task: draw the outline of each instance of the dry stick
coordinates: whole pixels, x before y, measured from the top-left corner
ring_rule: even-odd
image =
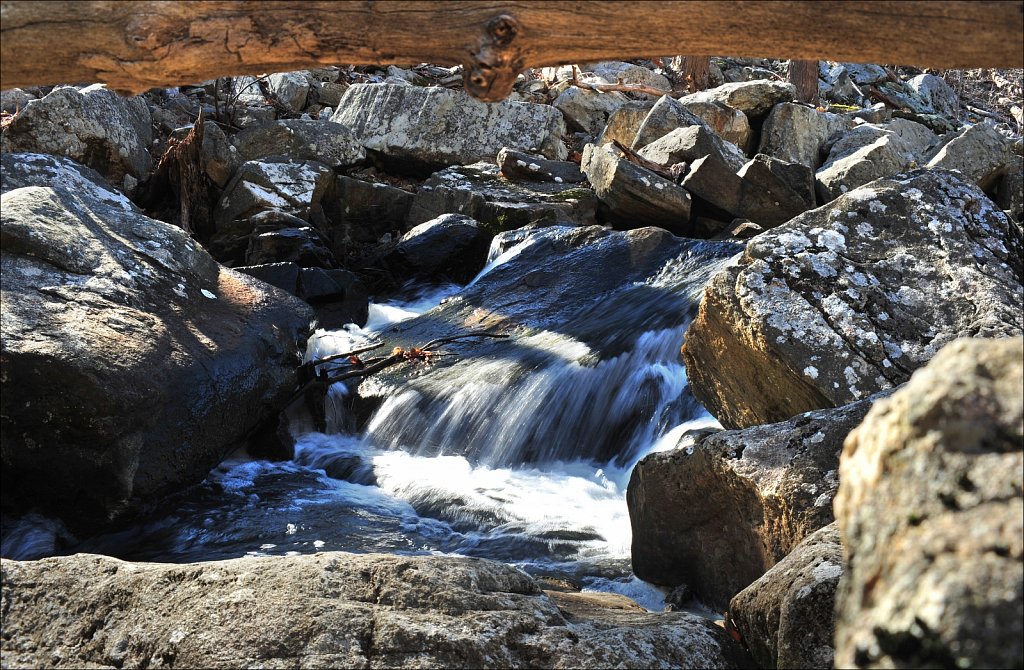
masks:
[[[671,169],[654,162],[650,161],[624,145],[617,140],[612,140],[613,145],[622,151],[626,160],[663,177],[675,183],[679,174],[673,174]]]
[[[323,363],[343,358],[348,358],[352,356],[367,352],[384,346],[384,342],[380,342],[347,352],[330,355],[322,358],[306,362],[304,365],[313,367]]]
[[[420,348],[422,350],[429,350],[431,347],[463,339],[475,337],[506,338],[511,337],[507,334],[501,334],[484,331],[477,331],[464,334],[435,339]]]

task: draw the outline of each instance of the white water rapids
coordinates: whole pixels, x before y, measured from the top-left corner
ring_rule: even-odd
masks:
[[[633,348],[593,364],[584,345],[560,334],[541,332],[526,338],[533,355],[526,364],[507,360],[459,360],[461,384],[439,390],[426,408],[418,390],[412,387],[387,398],[360,435],[331,432],[344,424],[344,387],[337,383],[328,395],[328,434],[306,430],[297,436],[295,461],[273,463],[236,456],[218,466],[201,486],[152,517],[125,530],[80,542],[72,550],[115,555],[126,559],[182,562],[250,555],[281,555],[333,550],[455,554],[484,557],[514,564],[535,575],[570,579],[587,589],[624,593],[654,611],[664,607],[663,592],[634,578],[630,570],[631,529],[624,497],[632,466],[650,451],[675,448],[686,430],[719,425],[687,394],[685,372],[678,353],[686,323],[681,317],[678,326],[648,331],[636,339]],[[376,332],[426,311],[461,288],[448,286],[401,300],[371,305],[368,325],[318,333],[309,341],[307,359],[351,350],[374,339]],[[694,305],[708,277],[730,261],[720,251],[716,257],[695,257],[656,280],[683,292]],[[608,437],[606,426],[618,423],[629,427],[614,436],[622,443],[618,458],[596,463],[586,451]],[[482,277],[519,252],[496,249]],[[470,458],[450,446],[476,441],[481,458]],[[434,445],[428,452],[419,448],[417,441]]]

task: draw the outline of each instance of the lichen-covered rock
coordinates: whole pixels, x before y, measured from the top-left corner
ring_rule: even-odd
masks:
[[[845,443],[840,470],[841,484],[834,509],[848,551],[849,563],[840,585],[837,608],[836,659],[837,667],[1020,667],[1024,661],[1024,503],[1024,395],[1024,338],[959,340],[948,345],[891,398],[878,402]]]
[[[960,100],[956,93],[943,78],[930,74],[921,74],[909,79],[906,83],[934,112],[955,119],[960,110]]]
[[[609,84],[622,83],[627,85],[642,86],[663,90],[667,93],[671,90],[671,84],[666,77],[645,67],[620,61],[605,61],[584,66],[585,80],[589,83],[605,83]]]
[[[318,162],[270,158],[262,161],[249,161],[240,166],[226,188],[214,211],[216,231],[209,244],[212,253],[223,262],[235,262],[241,264],[255,224],[253,217],[262,212],[279,212],[312,224],[324,230],[327,226],[324,203],[329,201],[334,182],[333,170]]]
[[[331,120],[348,127],[365,148],[375,151],[398,166],[421,170],[493,159],[502,147],[540,153],[549,158],[561,160],[567,157],[567,151],[561,140],[566,129],[561,112],[551,106],[509,101],[490,104],[474,100],[462,91],[433,87],[402,86],[387,84],[356,84],[347,89]]]
[[[693,100],[682,102],[683,106],[706,123],[711,130],[723,140],[736,146],[743,152],[748,151],[753,138],[749,119],[743,112],[718,102]]]
[[[839,454],[847,434],[860,423],[872,404],[870,398],[845,407],[808,413],[784,422],[712,434],[691,445],[646,456],[634,469],[626,494],[633,531],[633,570],[641,579],[668,586],[686,583],[706,604],[725,610],[730,599],[786,556],[804,538],[833,521],[832,504],[838,485]]]
[[[786,184],[773,174],[765,162],[752,160],[742,166],[735,174],[728,165],[710,153],[692,163],[681,185],[689,193],[736,217],[750,220],[765,228],[780,225],[806,210],[806,203]]]
[[[0,91],[0,110],[10,114],[14,114],[25,108],[29,101],[37,99],[37,96],[31,94],[19,88],[14,88]]]
[[[326,121],[290,119],[250,127],[238,133],[232,140],[239,162],[258,160],[273,156],[297,160],[317,161],[333,168],[351,166],[365,159],[365,151],[360,143],[344,125]]]
[[[698,317],[689,330],[682,350],[693,392],[726,427],[733,428],[778,421],[811,409],[843,405],[900,384],[948,342],[962,336],[998,337],[1019,334],[1024,326],[1021,310],[1024,244],[1020,230],[978,188],[953,172],[916,170],[896,178],[878,180],[751,240],[739,265],[722,272],[709,284]]]
[[[312,87],[311,77],[306,73],[301,71],[270,74],[267,80],[269,91],[279,102],[294,112],[300,112],[305,108],[308,96]]]
[[[788,83],[761,79],[752,81],[727,83],[715,88],[691,94],[680,99],[680,103],[684,105],[689,102],[719,102],[744,113],[753,121],[761,121],[776,104],[793,100],[796,96],[795,85]]]
[[[998,178],[1004,173],[1011,162],[1013,154],[1011,141],[1005,137],[990,123],[982,123],[966,128],[942,146],[928,162],[928,167],[958,170],[985,191],[990,191]]]
[[[3,153],[20,152],[41,153],[67,157],[94,169],[116,185],[122,186],[126,174],[138,182],[148,176],[153,164],[148,148],[152,140],[150,110],[141,97],[123,98],[99,84],[78,90],[72,87],[59,87],[41,99],[32,101],[15,117],[4,131],[0,141]]]
[[[611,145],[587,145],[584,151],[581,165],[599,199],[608,207],[612,215],[623,225],[631,227],[659,226],[679,235],[692,235],[694,231],[689,224],[691,200],[689,193],[677,184],[621,157],[620,152]]]
[[[609,118],[605,127],[595,142],[598,145],[617,141],[624,146],[632,146],[639,128],[653,107],[655,103],[650,101],[629,101],[617,109]]]
[[[837,524],[833,523],[806,537],[790,554],[731,600],[729,613],[745,645],[759,666],[766,669],[782,668],[822,670],[833,668],[836,589],[844,570],[843,550]]]
[[[747,667],[750,659],[725,631],[704,617],[682,612],[658,614],[611,606],[594,597],[584,604],[545,594],[531,577],[511,566],[474,558],[331,553],[302,556],[240,559],[180,565],[133,563],[87,554],[30,562],[4,561],[2,568],[4,611],[3,653],[5,665],[61,668],[166,665],[215,668],[272,667],[492,668],[498,667],[606,668]]]
[[[489,163],[452,167],[434,174],[420,186],[410,206],[407,222],[408,228],[448,213],[464,214],[477,220],[493,233],[520,227],[535,222],[541,222],[576,225],[589,225],[594,223],[594,213],[597,199],[593,191],[578,184],[552,182],[531,182],[511,181],[500,176],[496,165]]]
[[[826,163],[831,163],[852,154],[882,137],[895,136],[903,141],[899,144],[901,150],[906,154],[905,160],[918,160],[922,163],[925,155],[931,153],[931,149],[940,142],[939,137],[933,132],[921,124],[905,119],[893,119],[884,123],[864,123],[844,132],[832,133]]]
[[[2,194],[1,261],[3,338],[0,354],[5,391],[2,395],[2,502],[4,511],[23,511],[35,507],[61,518],[75,531],[92,530],[168,493],[198,482],[289,396],[296,385],[297,339],[304,336],[312,312],[302,303],[251,278],[221,267],[179,228],[148,218],[108,185],[51,157],[48,164],[31,158],[38,172],[23,171],[17,179],[36,182]]]
[[[504,147],[498,154],[496,163],[502,176],[508,179],[534,181],[549,181],[557,183],[571,184],[585,182],[586,178],[580,169],[579,165],[570,161],[557,161],[549,160],[535,154],[529,154]]]
[[[633,150],[639,150],[654,141],[666,135],[673,130],[690,126],[701,126],[708,130],[712,130],[705,121],[682,105],[678,100],[666,95],[659,99],[645,116],[637,128],[629,145]]]
[[[829,138],[846,125],[846,120],[837,115],[819,112],[813,107],[788,102],[775,105],[763,123],[759,152],[787,162],[802,164],[814,170],[818,169],[824,160],[822,154]]]

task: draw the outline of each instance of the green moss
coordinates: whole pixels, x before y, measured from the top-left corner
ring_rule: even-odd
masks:
[[[582,188],[574,188],[558,193],[552,194],[548,199],[553,202],[565,202],[571,200],[587,199],[593,196],[593,191],[589,189],[580,187]]]

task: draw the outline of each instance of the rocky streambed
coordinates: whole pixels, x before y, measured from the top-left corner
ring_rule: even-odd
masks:
[[[715,60],[719,86],[693,94],[672,93],[672,69],[644,62],[547,69],[521,77],[512,100],[488,106],[446,86],[453,73],[440,67],[320,70],[228,79],[125,99],[97,86],[4,91],[2,242],[3,667],[293,667],[998,667],[1021,665],[1024,606],[1021,474],[1024,469],[1024,250],[1021,140],[993,123],[962,123],[955,92],[933,74],[901,80],[875,65],[831,64],[822,69],[821,92],[830,110],[805,105],[761,63]],[[868,86],[902,102],[898,109],[864,100]]]

